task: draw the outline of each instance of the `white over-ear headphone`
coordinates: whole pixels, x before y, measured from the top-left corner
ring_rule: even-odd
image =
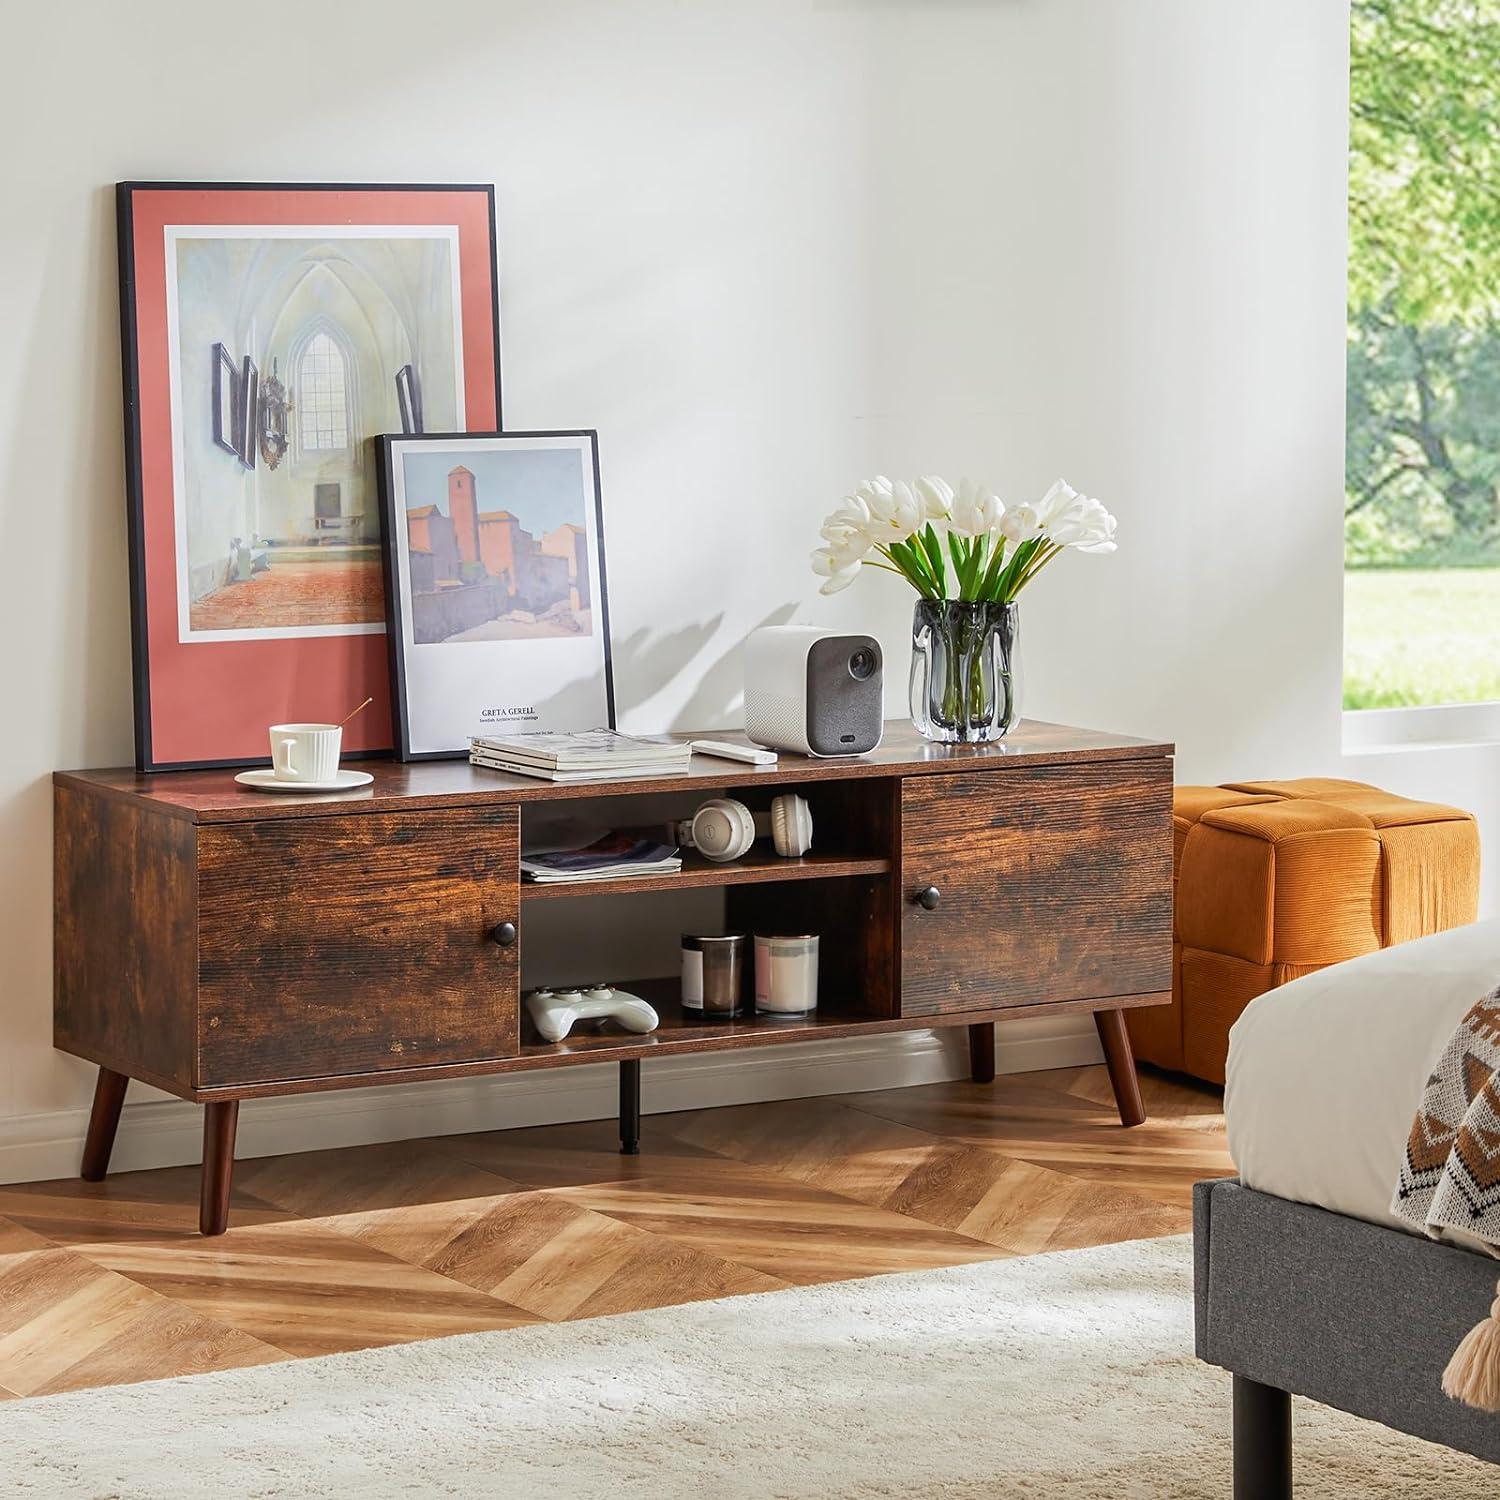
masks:
[[[705,858],[715,862],[728,862],[743,856],[751,847],[757,834],[771,836],[777,854],[786,857],[799,857],[811,849],[813,829],[810,808],[806,799],[795,792],[775,796],[769,814],[754,815],[744,803],[732,798],[713,798],[701,804],[691,819],[681,822],[676,826],[677,843],[698,849]]]
[[[813,833],[812,815],[807,800],[798,793],[786,793],[773,798],[771,812],[771,827],[774,846],[778,855],[786,857],[799,857],[811,849]]]
[[[701,804],[694,814],[688,827],[688,837],[678,841],[695,847],[705,858],[717,862],[727,862],[738,858],[747,852],[754,842],[755,829],[753,816],[746,805],[732,798],[713,798]]]

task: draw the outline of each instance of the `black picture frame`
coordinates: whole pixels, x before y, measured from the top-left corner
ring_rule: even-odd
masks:
[[[403,435],[423,435],[424,431],[420,380],[414,365],[407,363],[397,373],[395,379]]]
[[[222,341],[213,345],[214,359],[212,381],[212,434],[215,445],[234,456],[241,457],[237,430],[242,410],[240,392],[240,368]]]
[[[404,517],[398,513],[393,460],[402,447],[415,443],[452,446],[471,441],[558,439],[585,440],[589,446],[595,522],[593,540],[597,560],[599,629],[601,634],[603,684],[607,726],[615,729],[616,718],[598,430],[578,428],[475,433],[387,434],[375,438],[377,482],[381,521],[381,553],[386,606],[386,632],[391,682],[390,689],[396,758],[404,762],[468,758],[469,745],[438,750],[412,749],[410,697],[407,684],[408,664],[402,627],[403,601],[396,552],[406,534]]]
[[[495,426],[504,426],[503,377],[495,189],[493,184],[428,182],[310,182],[131,179],[115,183],[121,364],[123,397],[135,763],[140,773],[266,765],[265,755],[248,753],[169,756],[158,751],[152,718],[152,673],[150,657],[151,604],[148,593],[145,457],[147,443],[142,431],[142,321],[137,301],[136,200],[137,194],[210,192],[281,193],[470,193],[482,195],[488,239],[486,261],[490,300],[489,332],[492,344]],[[215,358],[213,422],[230,439],[227,443],[215,432],[217,445],[239,458],[231,425],[222,424],[219,380],[229,380],[233,360],[225,348],[223,362]],[[256,467],[260,420],[259,371],[253,424],[246,438],[250,468]],[[389,748],[362,748],[350,754],[388,756]]]
[[[243,358],[240,376],[240,398],[237,404],[237,423],[236,432],[240,462],[248,470],[255,470],[257,459],[259,423],[258,413],[259,372],[250,355],[246,354]]]

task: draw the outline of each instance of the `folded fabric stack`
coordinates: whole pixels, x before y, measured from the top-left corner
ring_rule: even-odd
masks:
[[[500,736],[481,736],[471,739],[471,764],[557,782],[609,781],[687,774],[691,760],[691,744],[668,736],[631,736],[607,728],[575,732],[537,732]]]
[[[529,882],[554,883],[601,880],[674,873],[681,869],[682,861],[676,847],[627,830],[609,833],[580,848],[523,853],[520,860],[522,879]]]

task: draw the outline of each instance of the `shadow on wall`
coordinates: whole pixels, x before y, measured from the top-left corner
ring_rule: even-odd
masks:
[[[612,644],[616,703],[621,718],[632,717],[639,732],[659,732],[670,728],[703,731],[741,727],[743,719],[742,637],[691,672],[698,684],[672,716],[671,726],[645,720],[655,701],[672,689],[714,642],[725,619],[721,613],[708,621],[658,635],[648,627]],[[800,610],[795,602],[779,606],[749,628],[789,623]]]
[[[0,925],[0,1022],[4,1028],[4,1044],[0,1046],[0,1101],[16,1101],[18,1111],[62,1107],[88,1099],[94,1067],[52,1049],[51,910],[51,777],[37,777],[0,801],[0,891],[6,911]]]
[[[36,494],[44,477],[52,493],[68,497],[66,568],[47,630],[53,645],[50,668],[69,664],[69,690],[56,696],[55,755],[43,754],[43,770],[63,765],[124,763],[133,753],[126,516],[113,188],[104,186],[88,196],[83,222],[58,221],[53,238],[71,245],[82,237],[91,247],[88,279],[82,288],[68,277],[68,257],[61,246],[45,259],[28,348],[17,353],[23,368],[41,368],[62,358],[70,370],[93,372],[86,386],[87,404],[70,410],[70,418],[90,440],[58,447],[16,443],[1,494],[12,498]],[[12,413],[15,433],[41,433],[55,416],[54,394],[41,384],[22,383],[24,398],[32,408]],[[59,345],[60,330],[72,328],[78,337]],[[47,698],[38,692],[29,701],[42,704]]]
[[[6,701],[28,730],[7,743],[0,796],[0,1114],[63,1106],[87,1098],[88,1068],[51,1048],[51,769],[128,762],[132,755],[132,708],[113,191],[101,187],[70,198],[48,228],[25,321],[8,326],[17,367],[46,374],[16,385],[17,401],[6,414],[5,464],[0,494],[8,531],[19,533],[38,493],[55,497],[58,532],[67,544],[39,549],[9,573],[0,613],[11,649],[6,662]],[[71,430],[87,436],[75,442],[42,442],[64,404]]]

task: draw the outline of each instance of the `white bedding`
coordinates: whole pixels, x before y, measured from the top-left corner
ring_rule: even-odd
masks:
[[[1225,1104],[1229,1146],[1242,1181],[1249,1187],[1409,1232],[1389,1211],[1404,1148],[1428,1076],[1467,1009],[1500,982],[1500,921],[1485,921],[1366,955],[1273,989],[1250,1004],[1230,1033]]]

